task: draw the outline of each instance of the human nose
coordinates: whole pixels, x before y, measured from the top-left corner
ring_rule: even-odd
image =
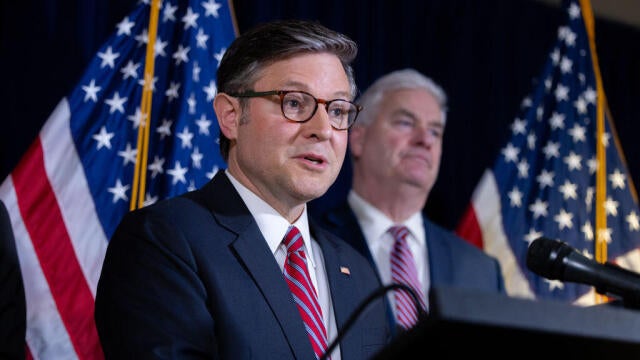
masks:
[[[317,108],[315,113],[309,121],[305,122],[303,126],[304,126],[307,132],[309,137],[315,137],[321,140],[325,140],[329,139],[334,131],[330,121],[326,106],[322,104],[316,104]]]
[[[433,146],[439,139],[439,133],[432,128],[428,126],[417,126],[414,130],[414,134],[413,139],[414,137],[416,143],[424,146],[429,147]]]

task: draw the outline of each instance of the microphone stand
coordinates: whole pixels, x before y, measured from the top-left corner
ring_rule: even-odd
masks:
[[[412,288],[404,284],[395,283],[393,284],[387,285],[377,289],[361,302],[360,304],[347,320],[342,328],[338,330],[338,333],[335,339],[333,340],[319,360],[326,360],[331,352],[333,351],[343,337],[347,333],[364,310],[373,300],[385,294],[389,291],[399,289],[407,292],[412,298],[415,307],[418,313],[418,320],[426,316],[426,311],[422,306],[416,293]]]

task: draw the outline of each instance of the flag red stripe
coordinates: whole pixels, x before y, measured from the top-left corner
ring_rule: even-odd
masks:
[[[42,146],[39,137],[30,147],[24,157],[12,173],[14,186],[21,215],[48,283],[59,313],[80,359],[99,359],[103,357],[93,317],[94,299],[77,259],[53,190],[49,182],[45,168]]]
[[[484,248],[484,244],[482,234],[482,230],[476,216],[475,210],[471,202],[467,208],[457,227],[456,232],[458,235],[474,245],[482,249]]]

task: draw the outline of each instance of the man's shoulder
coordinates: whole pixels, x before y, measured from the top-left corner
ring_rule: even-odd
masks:
[[[443,241],[447,243],[450,248],[459,251],[463,251],[469,254],[476,255],[474,256],[488,257],[488,254],[478,247],[460,236],[452,230],[446,228],[432,221],[426,217],[423,217],[427,238],[432,240],[430,241]]]

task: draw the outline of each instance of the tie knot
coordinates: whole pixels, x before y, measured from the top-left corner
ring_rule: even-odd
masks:
[[[396,240],[406,239],[406,237],[409,232],[408,228],[406,226],[402,225],[397,225],[389,228],[389,232],[393,237]]]
[[[303,240],[300,232],[297,227],[292,225],[288,229],[284,239],[284,244],[287,248],[287,252],[295,252],[301,249],[303,244]]]

